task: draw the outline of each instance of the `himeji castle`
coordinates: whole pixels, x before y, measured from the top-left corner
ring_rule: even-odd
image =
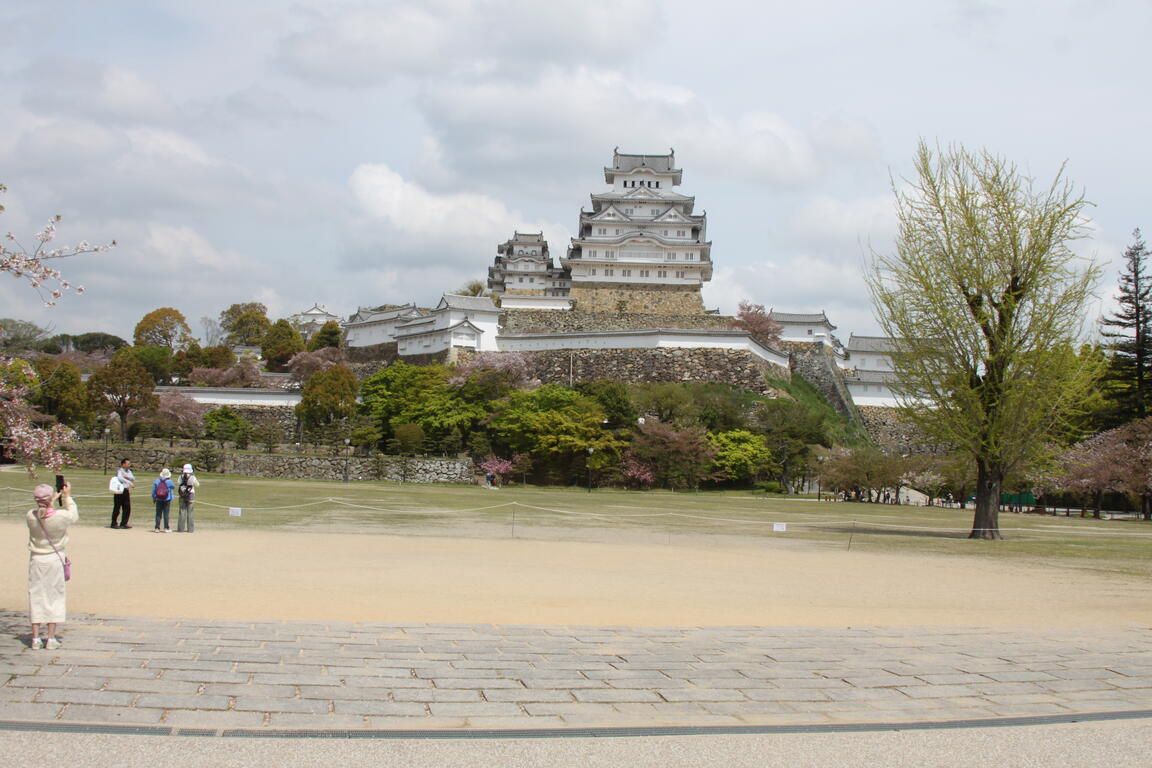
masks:
[[[858,374],[846,360],[846,351],[833,334],[835,327],[824,313],[770,313],[783,329],[776,349],[753,339],[730,319],[704,307],[700,289],[713,277],[712,244],[708,237],[706,212],[695,210],[696,199],[679,191],[683,177],[673,149],[666,154],[627,154],[616,149],[603,172],[607,189],[590,194],[591,210],[580,209],[577,229],[557,265],[542,232],[513,232],[510,238],[496,246],[496,255],[487,275],[488,296],[470,297],[445,294],[435,309],[420,309],[411,304],[359,309],[344,325],[348,348],[379,347],[385,357],[439,356],[451,362],[460,350],[541,353],[573,350],[707,349],[743,354],[786,371],[790,365],[790,349],[826,349],[829,364],[849,374],[855,394],[866,394],[873,404],[888,404],[892,397],[885,384],[892,372],[870,371]],[[851,379],[852,375],[871,376],[866,384]]]

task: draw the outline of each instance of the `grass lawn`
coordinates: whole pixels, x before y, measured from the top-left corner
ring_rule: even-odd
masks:
[[[1152,579],[1152,524],[1134,520],[1101,520],[1002,513],[999,524],[1007,540],[995,542],[968,540],[972,510],[823,502],[734,491],[683,493],[507,486],[494,491],[475,486],[418,485],[360,481],[350,483],[204,475],[196,507],[197,526],[213,528],[293,528],[340,533],[367,529],[389,534],[620,542],[682,542],[687,538],[708,546],[754,545],[791,546],[891,553],[938,554],[1029,560],[1070,567],[1070,578],[1080,569]],[[69,469],[68,474],[81,509],[82,525],[107,525],[110,516],[111,495],[107,490],[107,474],[91,470]],[[0,472],[0,519],[18,519],[30,506],[33,482],[21,471]],[[148,495],[154,475],[139,472],[132,521],[136,527],[151,528],[154,508]],[[172,502],[171,523],[175,529],[177,502]],[[241,508],[241,517],[229,516],[228,507]]]

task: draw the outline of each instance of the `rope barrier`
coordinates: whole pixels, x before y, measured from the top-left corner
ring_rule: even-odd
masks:
[[[565,516],[614,521],[662,518],[679,518],[712,522],[757,525],[774,525],[780,523],[793,527],[852,526],[857,530],[869,528],[937,532],[970,532],[974,530],[990,530],[1045,535],[1122,536],[1129,537],[1152,537],[1152,532],[1080,530],[1070,530],[1048,525],[1033,527],[1000,527],[996,529],[975,529],[969,526],[957,527],[912,525],[876,522],[872,520],[829,518],[821,520],[795,520],[734,518],[670,511],[635,514],[610,514],[560,509],[512,501],[494,505],[456,509],[399,509],[361,504],[339,497],[325,498],[293,505],[242,508],[247,511],[289,511],[330,504],[348,508],[399,515],[453,516],[497,510],[512,507]],[[232,506],[197,500],[197,506],[228,510]],[[0,490],[27,494],[29,489],[4,485]],[[75,498],[106,498],[107,494],[76,494]],[[887,520],[893,515],[884,515]]]

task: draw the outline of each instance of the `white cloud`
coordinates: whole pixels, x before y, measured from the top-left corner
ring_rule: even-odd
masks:
[[[799,208],[792,221],[793,232],[805,241],[835,246],[851,247],[852,252],[858,255],[861,247],[867,247],[870,243],[875,247],[886,248],[896,234],[897,224],[895,199],[891,195],[868,197],[847,201],[823,194],[810,199]]]
[[[483,265],[477,251],[486,252],[518,230],[523,231],[542,231],[555,237],[564,234],[562,229],[538,220],[532,221],[510,209],[501,201],[485,195],[473,193],[436,194],[405,178],[384,164],[365,164],[356,168],[349,181],[355,199],[370,219],[384,225],[383,238],[399,240],[402,245],[447,263],[467,258],[472,264]]]
[[[274,56],[278,67],[295,76],[322,83],[358,87],[381,85],[397,77],[458,73],[498,73],[512,77],[530,75],[546,63],[611,59],[621,61],[644,55],[665,29],[661,7],[655,0],[552,0],[544,4],[534,0],[429,0],[425,2],[395,2],[385,5],[345,4],[334,9],[328,4],[309,7],[303,28],[281,37]]]
[[[20,79],[24,85],[22,104],[30,110],[49,115],[66,115],[111,123],[162,123],[174,119],[176,111],[162,89],[138,73],[114,64],[104,64],[63,56],[50,58],[38,57],[29,64]]]

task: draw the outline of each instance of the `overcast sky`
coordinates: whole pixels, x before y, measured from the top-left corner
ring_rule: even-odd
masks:
[[[674,146],[687,193],[708,213],[716,275],[704,289],[705,305],[730,314],[742,298],[784,311],[827,311],[841,337],[877,331],[859,273],[868,248],[888,249],[894,229],[890,178],[907,176],[917,139],[989,148],[1048,183],[1062,164],[1092,202],[1094,237],[1082,247],[1108,266],[1103,293],[1109,294],[1133,227],[1152,227],[1151,1],[1147,0],[872,0],[658,2],[646,0],[412,0],[364,2],[285,0],[115,2],[6,0],[0,7],[5,53],[0,62],[0,182],[9,186],[0,228],[28,239],[52,214],[64,214],[59,241],[119,241],[112,252],[59,264],[86,292],[46,310],[34,292],[11,278],[0,279],[0,313],[72,333],[100,330],[130,338],[138,318],[160,305],[179,308],[199,336],[201,319],[239,301],[262,300],[276,319],[320,303],[338,315],[384,303],[434,304],[441,293],[486,275],[497,245],[514,231],[545,231],[554,257],[561,256],[614,151],[661,154]]]

